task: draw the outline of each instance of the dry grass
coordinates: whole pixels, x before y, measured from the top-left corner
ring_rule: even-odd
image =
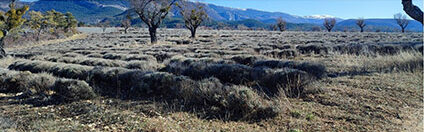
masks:
[[[336,72],[340,73],[347,72],[355,73],[372,72],[395,72],[404,71],[413,72],[422,71],[423,67],[423,56],[420,52],[412,51],[406,52],[404,51],[394,55],[379,55],[373,56],[359,55],[341,54],[337,54],[330,56],[327,58],[308,58],[315,61],[319,61],[327,66],[330,72]]]
[[[14,58],[9,56],[1,59],[0,60],[0,68],[7,68],[8,66],[16,61],[16,58]]]
[[[32,42],[32,43],[30,42],[23,45],[13,46],[9,48],[6,48],[6,50],[12,50],[26,48],[39,47],[45,45],[53,44],[58,43],[60,43],[73,40],[84,39],[88,37],[88,35],[86,34],[75,34],[72,36],[67,38],[61,39],[50,40],[37,42]]]

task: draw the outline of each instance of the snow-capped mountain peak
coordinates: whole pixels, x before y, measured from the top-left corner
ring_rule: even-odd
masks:
[[[309,16],[305,16],[304,18],[317,19],[333,18],[337,18],[336,17],[329,15],[313,15]]]

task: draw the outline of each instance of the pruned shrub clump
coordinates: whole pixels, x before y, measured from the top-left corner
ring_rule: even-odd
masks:
[[[55,82],[57,79],[57,78],[49,74],[45,73],[42,73],[38,74],[32,74],[35,75],[33,79],[32,79],[30,83],[30,84],[33,85],[28,88],[34,89],[37,93],[45,93],[50,90],[51,90],[51,88],[55,86]]]
[[[47,56],[43,58],[37,58],[40,59],[55,62],[69,63],[76,64],[91,66],[101,66],[116,67],[120,67],[122,66],[127,62],[123,61],[117,61],[104,59],[96,58],[86,58],[82,57],[76,58],[65,57],[57,56]]]
[[[79,65],[71,64],[58,63],[42,61],[19,60],[12,64],[8,67],[10,69],[22,71],[29,71],[35,73],[47,72],[59,77],[69,78],[85,80],[88,76],[88,73],[93,67]]]
[[[299,54],[297,50],[293,49],[286,49],[282,50],[272,50],[263,52],[262,54],[276,58],[293,58],[298,56]]]
[[[260,85],[262,90],[269,94],[273,96],[281,93],[282,92],[286,95],[284,96],[293,97],[299,97],[303,94],[305,85],[306,86],[315,80],[309,74],[304,71],[293,69],[280,69],[275,71],[271,74],[265,75],[267,76],[262,76],[259,82],[259,86]]]
[[[31,74],[33,73],[27,71],[23,72],[13,71],[5,69],[0,69],[0,92],[11,93],[15,93],[24,92],[28,90],[32,90],[33,92],[40,93],[48,91],[54,84],[56,78],[50,75],[45,73],[39,74]]]
[[[333,51],[338,52],[342,54],[347,54],[362,55],[375,54],[376,48],[378,47],[377,45],[373,45],[357,44],[340,44],[342,45],[337,45],[333,46]]]
[[[254,64],[256,61],[265,59],[265,57],[264,56],[260,56],[244,55],[239,55],[231,57],[231,61],[232,60],[240,64],[246,65],[250,65],[249,66]]]
[[[92,88],[86,82],[82,81],[65,79],[60,79],[55,82],[53,89],[55,92],[55,97],[60,100],[66,102],[70,102],[74,101],[83,100],[92,99],[96,97],[96,95]]]
[[[188,76],[192,78],[197,80],[211,77],[215,77],[226,83],[240,84],[244,84],[249,82],[252,80],[250,76],[250,73],[252,68],[245,65],[235,64],[216,64],[206,65],[202,63],[198,63],[190,66],[188,69],[184,70],[183,75]]]
[[[55,62],[59,62],[77,64],[91,66],[96,66],[115,67],[122,67],[130,69],[150,70],[156,70],[161,66],[155,61],[130,61],[130,62],[118,60],[111,60],[99,58],[78,58],[60,57],[46,57],[42,58],[37,58],[40,59]]]
[[[379,46],[377,50],[377,54],[378,53],[382,55],[393,55],[399,53],[402,49],[403,48],[399,45],[381,45],[383,46]]]
[[[300,45],[296,47],[297,51],[298,49],[300,53],[305,54],[312,54],[310,53],[317,54],[327,54],[331,48],[327,46],[315,44],[310,44],[306,45]]]
[[[155,61],[129,61],[131,62],[127,62],[127,65],[126,63],[125,68],[132,69],[138,69],[144,71],[154,71],[161,68],[162,66],[163,68],[163,66],[159,64]]]
[[[132,84],[130,91],[130,97],[136,98],[152,96],[156,96],[164,98],[176,98],[180,95],[178,95],[179,91],[184,84],[190,84],[191,80],[183,76],[176,76],[168,73],[162,72],[153,72],[151,73],[147,73],[142,75],[138,78],[133,79],[132,82],[133,86]]]
[[[99,67],[95,67],[94,69],[89,72],[89,76],[87,80],[90,84],[90,85],[94,87],[96,92],[103,94],[103,95],[116,96],[118,95],[120,91],[119,91],[121,87],[125,87],[126,86],[128,87],[132,85],[131,81],[131,77],[127,76],[126,77],[122,76],[125,72],[125,74],[131,71],[129,69],[121,68],[113,68]],[[126,89],[122,89],[123,92]]]
[[[11,93],[16,93],[23,92],[30,89],[28,88],[31,86],[30,81],[31,81],[33,77],[30,72],[20,72],[5,70],[1,70],[0,73],[0,92]]]
[[[197,65],[202,64],[208,65],[209,64],[234,64],[237,62],[222,60],[220,60],[212,58],[199,58],[201,59],[195,58],[188,58],[181,56],[175,56],[170,59],[165,61],[166,67],[161,70],[162,71],[164,71],[172,73],[177,75],[181,75],[182,73],[193,65]]]
[[[154,56],[158,62],[162,62],[166,60],[166,59],[170,59],[172,57],[177,55],[177,53],[172,53],[160,51],[161,52],[145,52],[145,54]]]
[[[264,61],[259,61],[254,64],[254,67],[267,67],[275,69],[276,68],[280,69],[283,68],[289,68],[301,70],[306,72],[312,75],[318,79],[320,79],[324,77],[326,77],[326,68],[324,65],[316,63],[310,62],[304,62],[288,61],[270,60],[262,60]]]
[[[340,44],[342,45],[337,45],[333,46],[333,51],[338,52],[342,54],[364,55],[373,55],[375,56],[376,54],[383,55],[393,55],[398,54],[402,51],[413,51],[414,49],[415,48],[409,45],[403,45],[387,44],[383,44],[379,45],[375,44]]]
[[[136,99],[139,98],[145,98],[157,96],[171,97],[174,98],[177,96],[178,91],[183,83],[191,80],[185,77],[162,72],[154,72],[148,71],[132,70],[121,68],[104,68],[98,67],[91,71],[90,74],[91,75],[88,82],[101,94],[115,97]]]
[[[218,79],[214,78],[209,78],[200,81],[195,84],[194,87],[186,87],[181,90],[181,96],[185,101],[186,103],[195,107],[201,107],[207,114],[207,118],[220,118],[226,120],[251,120],[269,118],[275,117],[280,111],[279,107],[271,102],[263,98],[250,88],[244,86],[228,85],[223,85]]]
[[[102,54],[98,53],[94,53],[86,55],[87,57],[96,58],[101,58],[104,56]]]
[[[103,56],[104,59],[121,60],[130,61],[134,60],[145,61],[153,61],[157,62],[156,58],[150,55],[146,55],[132,54],[120,54],[112,53],[108,53],[104,55]]]

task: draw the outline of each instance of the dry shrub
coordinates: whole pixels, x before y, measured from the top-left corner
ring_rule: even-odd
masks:
[[[55,92],[55,97],[60,100],[66,102],[70,102],[74,101],[83,100],[92,99],[96,97],[96,95],[92,88],[86,82],[82,81],[65,79],[60,79],[56,81],[54,86],[53,89]]]
[[[298,49],[300,53],[305,54],[312,54],[310,53],[317,54],[327,54],[330,50],[331,48],[327,46],[316,44],[309,44],[307,45],[300,45],[296,47],[297,51]]]
[[[8,56],[6,57],[5,57],[1,59],[0,60],[1,64],[0,62],[0,68],[6,68],[16,60],[15,58]]]
[[[182,84],[185,84],[191,81],[187,78],[182,76],[176,76],[168,73],[162,72],[154,72],[150,73],[147,73],[141,76],[132,80],[132,84],[131,89],[130,96],[134,98],[146,97],[151,96],[155,96],[165,98],[175,98],[179,96],[178,93],[182,86]]]
[[[270,60],[262,60],[264,61],[259,61],[254,64],[254,67],[262,67],[277,68],[281,69],[282,68],[289,68],[301,70],[307,72],[307,73],[312,75],[318,79],[320,79],[326,77],[326,68],[324,65],[312,62],[306,62],[288,61]]]
[[[88,72],[93,68],[91,67],[72,64],[56,63],[53,62],[39,61],[19,60],[12,64],[8,67],[10,69],[22,71],[29,71],[35,73],[47,72],[59,77],[69,78],[85,80],[88,76]]]
[[[267,56],[270,56],[276,58],[293,58],[299,56],[299,52],[298,54],[297,50],[293,49],[286,49],[282,50],[274,50],[266,51],[261,54],[263,54]]]
[[[97,58],[82,58],[84,57],[79,58],[59,57],[60,56],[52,57],[44,56],[46,57],[34,58],[37,59],[45,60],[49,61],[56,62],[70,63],[83,65],[92,66],[96,66],[115,67],[124,67],[130,69],[150,70],[156,70],[161,67],[160,66],[156,61],[129,61],[131,62],[116,60],[112,60]]]
[[[130,54],[120,54],[112,53],[108,53],[104,55],[103,56],[104,59],[121,60],[130,61],[134,60],[145,61],[152,61],[157,62],[156,58],[150,55],[146,55]]]
[[[183,56],[175,56],[170,59],[165,61],[166,67],[161,70],[164,71],[172,73],[177,75],[181,75],[182,73],[188,69],[193,65],[205,64],[233,64],[236,62],[230,61],[220,60],[213,58],[199,58],[201,59],[195,58],[187,58]]]
[[[138,69],[144,71],[154,71],[162,67],[162,66],[155,61],[132,61],[128,62],[125,66],[125,68],[132,69]]]
[[[172,74],[160,72],[146,72],[138,70],[131,70],[120,68],[103,68],[99,67],[94,69],[90,72],[90,77],[88,81],[98,92],[103,94],[115,97],[126,98],[130,98],[134,99],[141,98],[152,97],[156,96],[175,97],[179,88],[179,84],[183,81],[189,81],[189,79],[185,77],[172,75]]]
[[[246,65],[250,65],[249,66],[254,64],[256,61],[265,59],[265,57],[264,56],[260,56],[244,55],[239,55],[231,57],[231,61],[232,60],[240,64]]]
[[[214,78],[209,78],[197,82],[194,86],[190,84],[190,87],[185,87],[181,91],[181,96],[185,101],[187,103],[195,107],[201,107],[207,115],[202,115],[208,118],[220,118],[226,120],[254,120],[258,119],[271,118],[276,116],[280,111],[276,105],[260,96],[250,88],[244,86],[228,85],[223,85],[218,79]]]
[[[281,69],[275,71],[271,74],[261,77],[260,78],[259,84],[262,90],[266,92],[269,95],[274,96],[278,94],[282,91],[285,93],[285,96],[290,97],[299,97],[303,95],[305,87],[312,82],[315,81],[309,74],[303,71],[298,70],[294,69]]]
[[[104,56],[102,54],[98,53],[93,53],[86,55],[87,57],[96,58],[101,58]]]
[[[166,59],[170,59],[172,57],[177,55],[177,53],[170,53],[161,51],[159,52],[146,52],[145,54],[151,55],[155,57],[158,62],[162,62],[166,60]]]
[[[211,77],[215,77],[226,83],[240,84],[244,84],[249,82],[251,81],[250,72],[253,68],[244,65],[236,64],[213,64],[207,65],[204,63],[195,63],[197,64],[192,64],[188,69],[184,70],[183,75],[188,76],[196,80],[198,80]]]
[[[34,90],[38,93],[45,93],[50,90],[51,90],[52,87],[54,87],[55,82],[57,79],[57,78],[49,74],[45,73],[42,73],[38,74],[33,74],[36,75],[33,80],[31,80],[30,84],[33,86],[29,88],[34,88]]]
[[[414,51],[418,49],[419,47],[408,45],[403,45],[397,44],[399,45],[391,44],[384,44],[380,45],[374,44],[340,44],[342,45],[337,45],[333,46],[333,51],[338,53],[341,54],[363,55],[373,55],[371,56],[380,55],[394,55],[399,53],[403,51]]]
[[[90,66],[99,66],[116,67],[122,67],[124,64],[117,61],[107,60],[103,59],[99,59],[87,58],[84,59],[80,58],[82,59],[78,62],[75,63],[78,64]]]
[[[137,70],[127,70],[112,68],[97,68],[93,70],[92,77],[89,81],[92,86],[101,91],[101,93],[128,99],[138,99],[155,97],[159,97],[162,99],[184,99],[187,104],[189,110],[193,110],[193,108],[208,109],[208,116],[213,116],[217,118],[226,116],[230,120],[245,120],[267,118],[273,117],[277,115],[279,111],[270,101],[264,99],[249,88],[241,86],[228,86],[221,84],[218,79],[207,79],[197,82],[183,76],[178,76],[162,72],[144,72]]]
[[[379,46],[377,50],[377,53],[383,55],[393,55],[399,53],[402,49],[403,48],[399,45],[381,45],[383,46]]]
[[[30,84],[31,86],[30,81],[31,81],[33,77],[30,72],[12,72],[7,70],[3,70],[3,71],[0,75],[1,81],[0,79],[1,89],[2,92],[11,93],[16,93],[23,92],[29,90]]]
[[[75,58],[59,56],[45,56],[43,57],[36,58],[34,59],[45,60],[55,62],[59,62],[77,64],[91,66],[98,66],[117,67],[121,67],[127,63],[124,61],[120,61],[110,60],[98,58],[93,58],[77,57]]]
[[[32,90],[37,93],[43,93],[49,90],[53,87],[54,83],[56,80],[56,78],[50,75],[45,73],[39,74],[31,74],[33,73],[27,71],[23,72],[12,71],[5,69],[0,69],[0,90],[1,92],[12,93],[24,92],[28,90]]]
[[[89,76],[87,80],[90,84],[91,86],[95,88],[95,91],[104,95],[115,96],[119,94],[118,90],[122,87],[127,85],[131,86],[132,85],[131,80],[127,80],[132,78],[130,77],[126,77],[122,76],[125,72],[125,74],[132,71],[129,70],[124,68],[111,68],[99,67],[95,67],[94,69],[89,72]]]
[[[79,57],[82,55],[75,53],[74,53],[70,52],[72,53],[67,53],[62,56],[64,57]]]

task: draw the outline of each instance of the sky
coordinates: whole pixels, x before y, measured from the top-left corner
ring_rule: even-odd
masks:
[[[329,15],[334,16],[345,19],[354,18],[393,18],[393,15],[397,13],[405,13],[402,9],[401,0],[198,0],[200,1],[228,7],[245,9],[247,8],[273,12],[281,12],[299,16],[324,15]],[[423,0],[413,0],[413,3],[422,9],[423,9]],[[36,1],[34,0],[22,0],[25,1]]]
[[[244,8],[256,9],[264,11],[279,12],[287,13],[293,15],[301,16],[322,15],[329,15],[334,16],[345,19],[352,18],[393,18],[393,15],[397,13],[404,13],[403,8],[401,4],[401,0],[198,0],[200,1],[228,7],[239,8],[246,9]],[[423,9],[423,0],[413,0],[413,3],[422,9]]]

